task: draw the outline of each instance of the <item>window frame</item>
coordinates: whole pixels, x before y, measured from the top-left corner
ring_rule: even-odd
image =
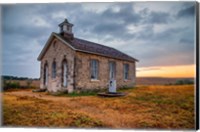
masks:
[[[124,64],[123,70],[124,80],[129,80],[129,64],[125,63],[127,64]]]
[[[61,74],[62,78],[61,76],[62,87],[66,87],[64,88],[68,87],[68,64],[66,59],[63,60],[61,66],[62,64],[62,71],[61,73],[62,75]],[[66,72],[64,69],[64,64],[66,67]],[[66,79],[66,85],[64,85],[65,80],[64,82],[64,80]],[[66,76],[63,75],[67,74],[66,75]]]
[[[63,25],[63,30],[64,32],[68,31],[67,28],[68,26],[67,25]]]
[[[91,59],[90,62],[90,72],[91,70],[90,75],[90,79],[93,80],[99,80],[99,61],[95,59]],[[94,77],[91,76],[95,75],[94,76]]]
[[[109,79],[116,79],[116,62],[114,61],[109,61]],[[111,66],[112,68],[112,74],[111,71]],[[111,78],[111,76],[112,76],[112,77]]]
[[[57,78],[56,77],[57,70],[56,69],[57,65],[56,67],[56,61],[54,60],[52,64],[52,73],[51,71],[52,75],[52,77],[51,75],[52,79],[53,79]]]
[[[68,33],[70,30],[70,26],[68,24],[67,29]]]

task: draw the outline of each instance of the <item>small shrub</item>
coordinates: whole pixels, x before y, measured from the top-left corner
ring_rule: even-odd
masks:
[[[183,80],[177,80],[175,84],[176,85],[183,85],[190,84],[194,84],[194,81],[193,80],[185,79]]]
[[[32,82],[32,80],[27,80],[26,83],[28,88],[29,88],[33,87],[31,86]]]
[[[6,90],[14,88],[20,88],[20,86],[19,82],[14,82],[3,80],[3,90]]]

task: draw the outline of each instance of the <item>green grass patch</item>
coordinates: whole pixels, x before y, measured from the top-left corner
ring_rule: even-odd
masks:
[[[79,92],[66,93],[58,92],[60,93],[52,93],[52,95],[57,96],[71,97],[75,97],[86,96],[96,96],[98,92],[90,91],[85,92],[87,91],[83,92],[85,91],[81,92],[77,93]]]
[[[96,96],[98,92],[88,91],[86,92],[79,92],[81,93],[73,92],[68,94],[69,97],[84,96]]]

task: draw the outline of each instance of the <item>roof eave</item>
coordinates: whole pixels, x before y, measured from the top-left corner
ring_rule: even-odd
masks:
[[[62,27],[64,25],[64,22],[60,24],[57,26]],[[67,23],[71,26],[75,26],[73,24],[69,23]]]
[[[134,58],[133,59],[137,62],[139,62],[139,60]]]
[[[52,32],[48,40],[45,45],[45,46],[40,53],[37,59],[39,61],[41,61],[42,57],[45,52],[45,51],[48,46],[49,41],[50,42],[53,37],[53,33]]]

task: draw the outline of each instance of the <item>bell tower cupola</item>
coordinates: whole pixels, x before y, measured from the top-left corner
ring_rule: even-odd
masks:
[[[72,30],[73,24],[69,23],[67,19],[66,18],[63,22],[58,25],[60,28],[60,34],[64,36],[66,38],[70,40],[73,40],[73,36],[74,38]]]

